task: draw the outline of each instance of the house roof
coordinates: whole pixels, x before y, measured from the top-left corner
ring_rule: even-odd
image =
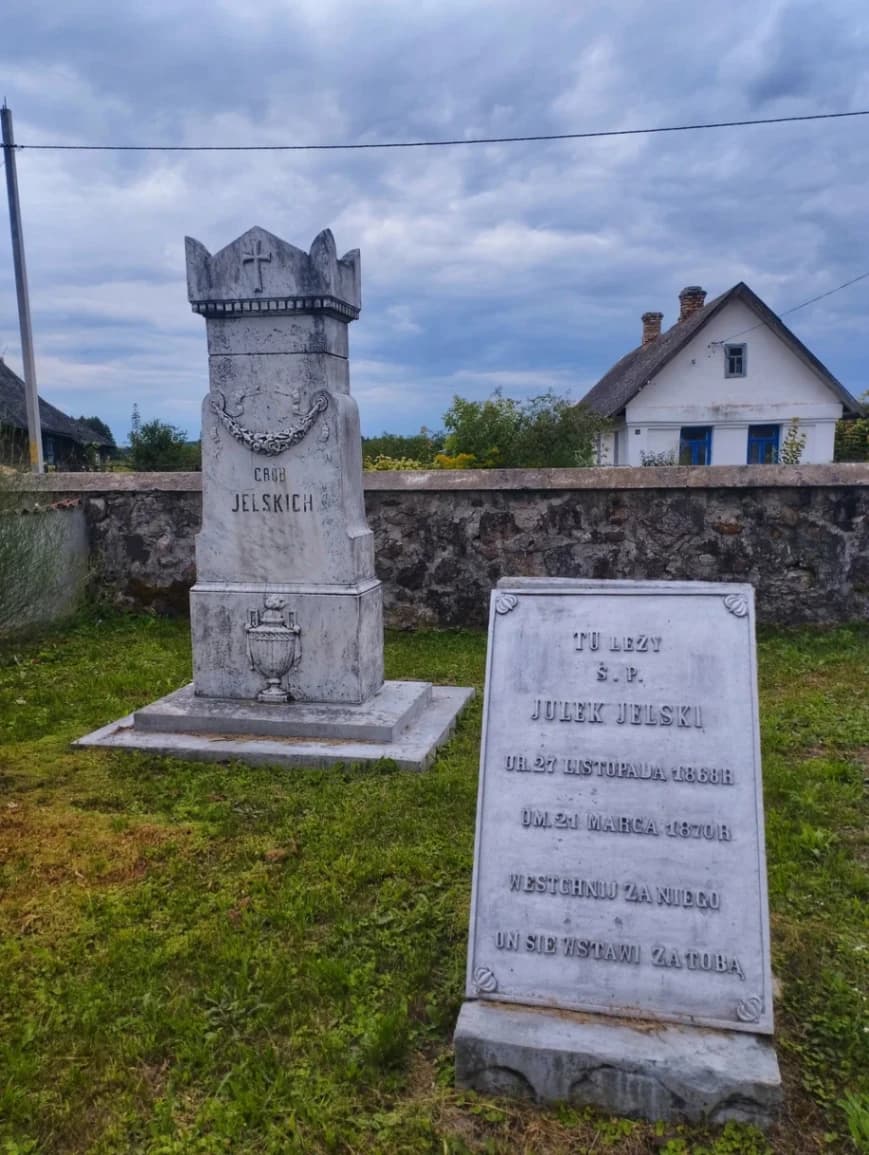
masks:
[[[618,361],[582,399],[582,403],[604,416],[611,417],[623,411],[628,403],[679,353],[700,330],[731,301],[742,301],[788,346],[795,355],[814,371],[843,404],[846,413],[860,414],[861,405],[763,301],[742,281],[729,290],[709,302],[647,344],[638,346]]]
[[[42,432],[51,436],[65,437],[81,444],[112,445],[108,439],[91,427],[73,419],[40,397],[39,409]],[[26,430],[27,422],[25,384],[0,358],[0,423]]]

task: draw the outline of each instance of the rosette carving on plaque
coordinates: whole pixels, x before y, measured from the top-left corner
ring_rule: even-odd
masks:
[[[250,667],[266,679],[266,685],[256,696],[258,701],[268,703],[284,703],[290,700],[290,693],[282,687],[282,680],[301,659],[300,628],[296,623],[294,612],[285,610],[285,601],[277,595],[266,595],[264,599],[264,610],[250,610],[247,628],[247,654]]]
[[[497,614],[502,615],[509,613],[518,606],[518,599],[514,594],[505,593],[498,596],[495,601],[495,610]]]
[[[496,992],[498,988],[498,984],[497,979],[493,971],[489,968],[484,966],[476,967],[473,973],[473,978],[475,989],[478,994],[488,994]]]
[[[724,599],[724,607],[731,613],[738,618],[744,618],[748,613],[748,603],[746,598],[741,594],[729,594]]]
[[[751,996],[739,1001],[736,1006],[736,1017],[740,1022],[749,1023],[758,1022],[763,1008],[763,1000],[758,996]]]
[[[242,425],[238,419],[238,415],[231,414],[227,409],[224,395],[217,391],[211,398],[211,406],[220,422],[236,440],[254,452],[269,456],[276,456],[302,441],[316,421],[318,416],[328,408],[329,402],[328,394],[324,391],[320,391],[313,395],[311,406],[295,426],[273,432],[254,431]]]

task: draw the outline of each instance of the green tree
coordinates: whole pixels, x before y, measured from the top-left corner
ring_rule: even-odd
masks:
[[[838,420],[836,427],[834,458],[835,462],[869,462],[869,416],[865,415],[869,402],[869,391],[866,391],[860,399],[863,407],[863,415],[856,418]]]
[[[500,390],[481,403],[457,397],[443,418],[448,433],[445,442],[445,452],[453,457],[463,454],[472,455],[474,467],[490,468],[494,467],[517,468],[589,466],[595,464],[598,439],[609,427],[609,422],[584,406],[551,391],[521,402],[503,396]]]
[[[403,435],[384,433],[377,437],[362,438],[362,446],[363,458],[373,460],[381,457],[399,460],[410,459],[429,466],[433,461],[435,455],[442,450],[444,439],[443,434],[430,431],[423,426],[416,435]]]
[[[96,416],[89,417],[81,416],[77,420],[79,424],[88,426],[107,440],[112,447],[115,447],[116,443],[110,428],[106,423]]]
[[[156,419],[145,423],[139,423],[139,427],[131,429],[129,461],[133,469],[139,471],[185,471],[201,469],[201,448],[199,442],[191,443],[187,441],[185,431]]]
[[[501,390],[496,390],[492,396],[481,403],[454,396],[453,403],[444,416],[444,425],[447,432],[444,448],[448,456],[469,455],[477,468],[508,467],[514,464],[514,447],[519,429],[521,410],[519,403],[502,395]]]

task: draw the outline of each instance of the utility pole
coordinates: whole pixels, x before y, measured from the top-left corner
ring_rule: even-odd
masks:
[[[5,103],[0,111],[11,233],[24,373],[26,407],[28,430],[30,467],[33,472],[43,473],[42,442],[29,301],[29,297],[19,202],[12,118],[12,113]]]

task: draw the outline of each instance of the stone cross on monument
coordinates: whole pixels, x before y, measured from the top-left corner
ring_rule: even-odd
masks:
[[[263,292],[262,271],[261,266],[263,262],[271,262],[271,252],[265,253],[262,252],[262,242],[259,238],[255,244],[255,250],[242,254],[242,263],[245,264],[253,262],[255,268],[257,280],[257,284],[254,290],[254,292]]]
[[[427,766],[472,690],[383,680],[382,591],[375,574],[373,537],[365,517],[358,409],[349,391],[348,326],[361,312],[359,250],[338,257],[331,231],[320,232],[307,253],[256,226],[213,255],[192,237],[186,240],[188,294],[192,309],[206,320],[210,388],[202,407],[202,526],[196,540],[197,581],[190,593],[194,683],[81,740],[81,744],[127,746],[200,757],[318,766],[391,757],[408,769]]]

